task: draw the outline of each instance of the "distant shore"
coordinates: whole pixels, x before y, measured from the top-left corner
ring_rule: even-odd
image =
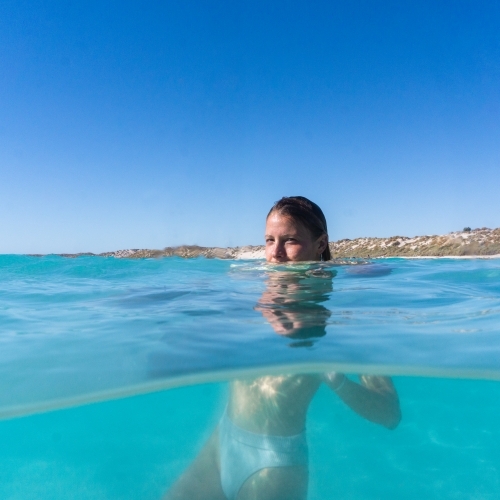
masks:
[[[337,257],[352,257],[369,258],[392,257],[411,257],[415,258],[430,257],[450,257],[463,258],[500,256],[500,229],[479,228],[475,229],[452,232],[445,235],[417,236],[413,237],[395,236],[388,238],[359,238],[352,240],[344,239],[330,244],[333,253]]]
[[[394,257],[417,258],[437,258],[442,257],[465,258],[500,258],[500,229],[478,228],[439,235],[407,237],[403,236],[394,236],[387,238],[368,237],[335,241],[329,243],[333,258],[385,258]],[[86,255],[98,255],[103,257],[126,258],[155,258],[176,256],[186,258],[201,257],[223,259],[264,259],[264,246],[248,246],[223,248],[217,247],[204,247],[192,245],[184,245],[176,247],[168,247],[161,250],[145,249],[131,249],[106,252],[99,254],[86,253],[70,254],[59,254],[66,257],[76,257]]]

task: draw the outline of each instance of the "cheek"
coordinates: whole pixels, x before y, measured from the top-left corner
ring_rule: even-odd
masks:
[[[290,258],[296,258],[300,259],[303,255],[308,253],[306,248],[302,245],[292,245],[294,246],[290,246],[287,250],[287,256]]]
[[[295,250],[294,254],[295,256],[303,259],[310,260],[314,258],[313,255],[313,249],[312,245],[309,245],[305,244],[303,245],[298,246],[293,250]]]
[[[273,250],[273,245],[266,245],[265,248],[265,252],[266,260],[270,260],[272,258]]]

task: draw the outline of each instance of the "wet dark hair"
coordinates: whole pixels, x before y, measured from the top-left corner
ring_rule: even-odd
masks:
[[[284,197],[275,203],[269,212],[266,219],[273,213],[278,213],[283,216],[288,217],[300,223],[310,231],[315,240],[324,234],[328,235],[326,219],[321,209],[318,205],[306,198],[301,196],[294,196],[292,197]],[[331,260],[331,255],[328,243],[321,256],[324,261]]]

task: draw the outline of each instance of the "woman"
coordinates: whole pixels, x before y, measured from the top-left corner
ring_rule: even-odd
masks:
[[[308,474],[308,456],[305,432],[306,415],[310,402],[321,384],[325,383],[352,409],[365,418],[391,429],[396,427],[400,419],[399,401],[391,379],[379,376],[361,376],[359,385],[340,373],[331,372],[326,374],[290,374],[266,376],[251,380],[236,380],[231,383],[227,408],[217,428],[199,455],[168,493],[167,499],[260,500],[305,500],[307,496]],[[266,290],[256,308],[265,316],[278,334],[301,340],[324,335],[329,311],[321,305],[331,287],[325,279],[309,277],[284,271],[271,276]],[[277,264],[331,260],[326,221],[320,207],[304,197],[284,197],[273,206],[266,219],[266,261]]]

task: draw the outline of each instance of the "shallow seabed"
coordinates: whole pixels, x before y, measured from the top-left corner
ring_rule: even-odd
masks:
[[[329,389],[322,386],[310,406],[307,423],[310,452],[310,499],[345,498],[375,499],[384,498],[498,498],[500,494],[498,419],[500,412],[500,334],[500,261],[465,260],[408,261],[396,259],[370,265],[336,265],[319,269],[270,269],[262,263],[171,259],[133,261],[87,257],[68,259],[54,257],[0,256],[0,416],[7,420],[0,421],[0,498],[13,499],[158,499],[189,464],[217,424],[227,402],[227,379],[271,373],[342,371],[354,379],[358,373],[391,375],[398,391],[403,418],[396,430],[389,431],[357,416]],[[297,287],[289,303],[280,294],[282,273],[297,273],[287,280],[287,293]],[[306,341],[282,334],[288,328],[314,332]],[[271,292],[272,307],[265,301]]]

